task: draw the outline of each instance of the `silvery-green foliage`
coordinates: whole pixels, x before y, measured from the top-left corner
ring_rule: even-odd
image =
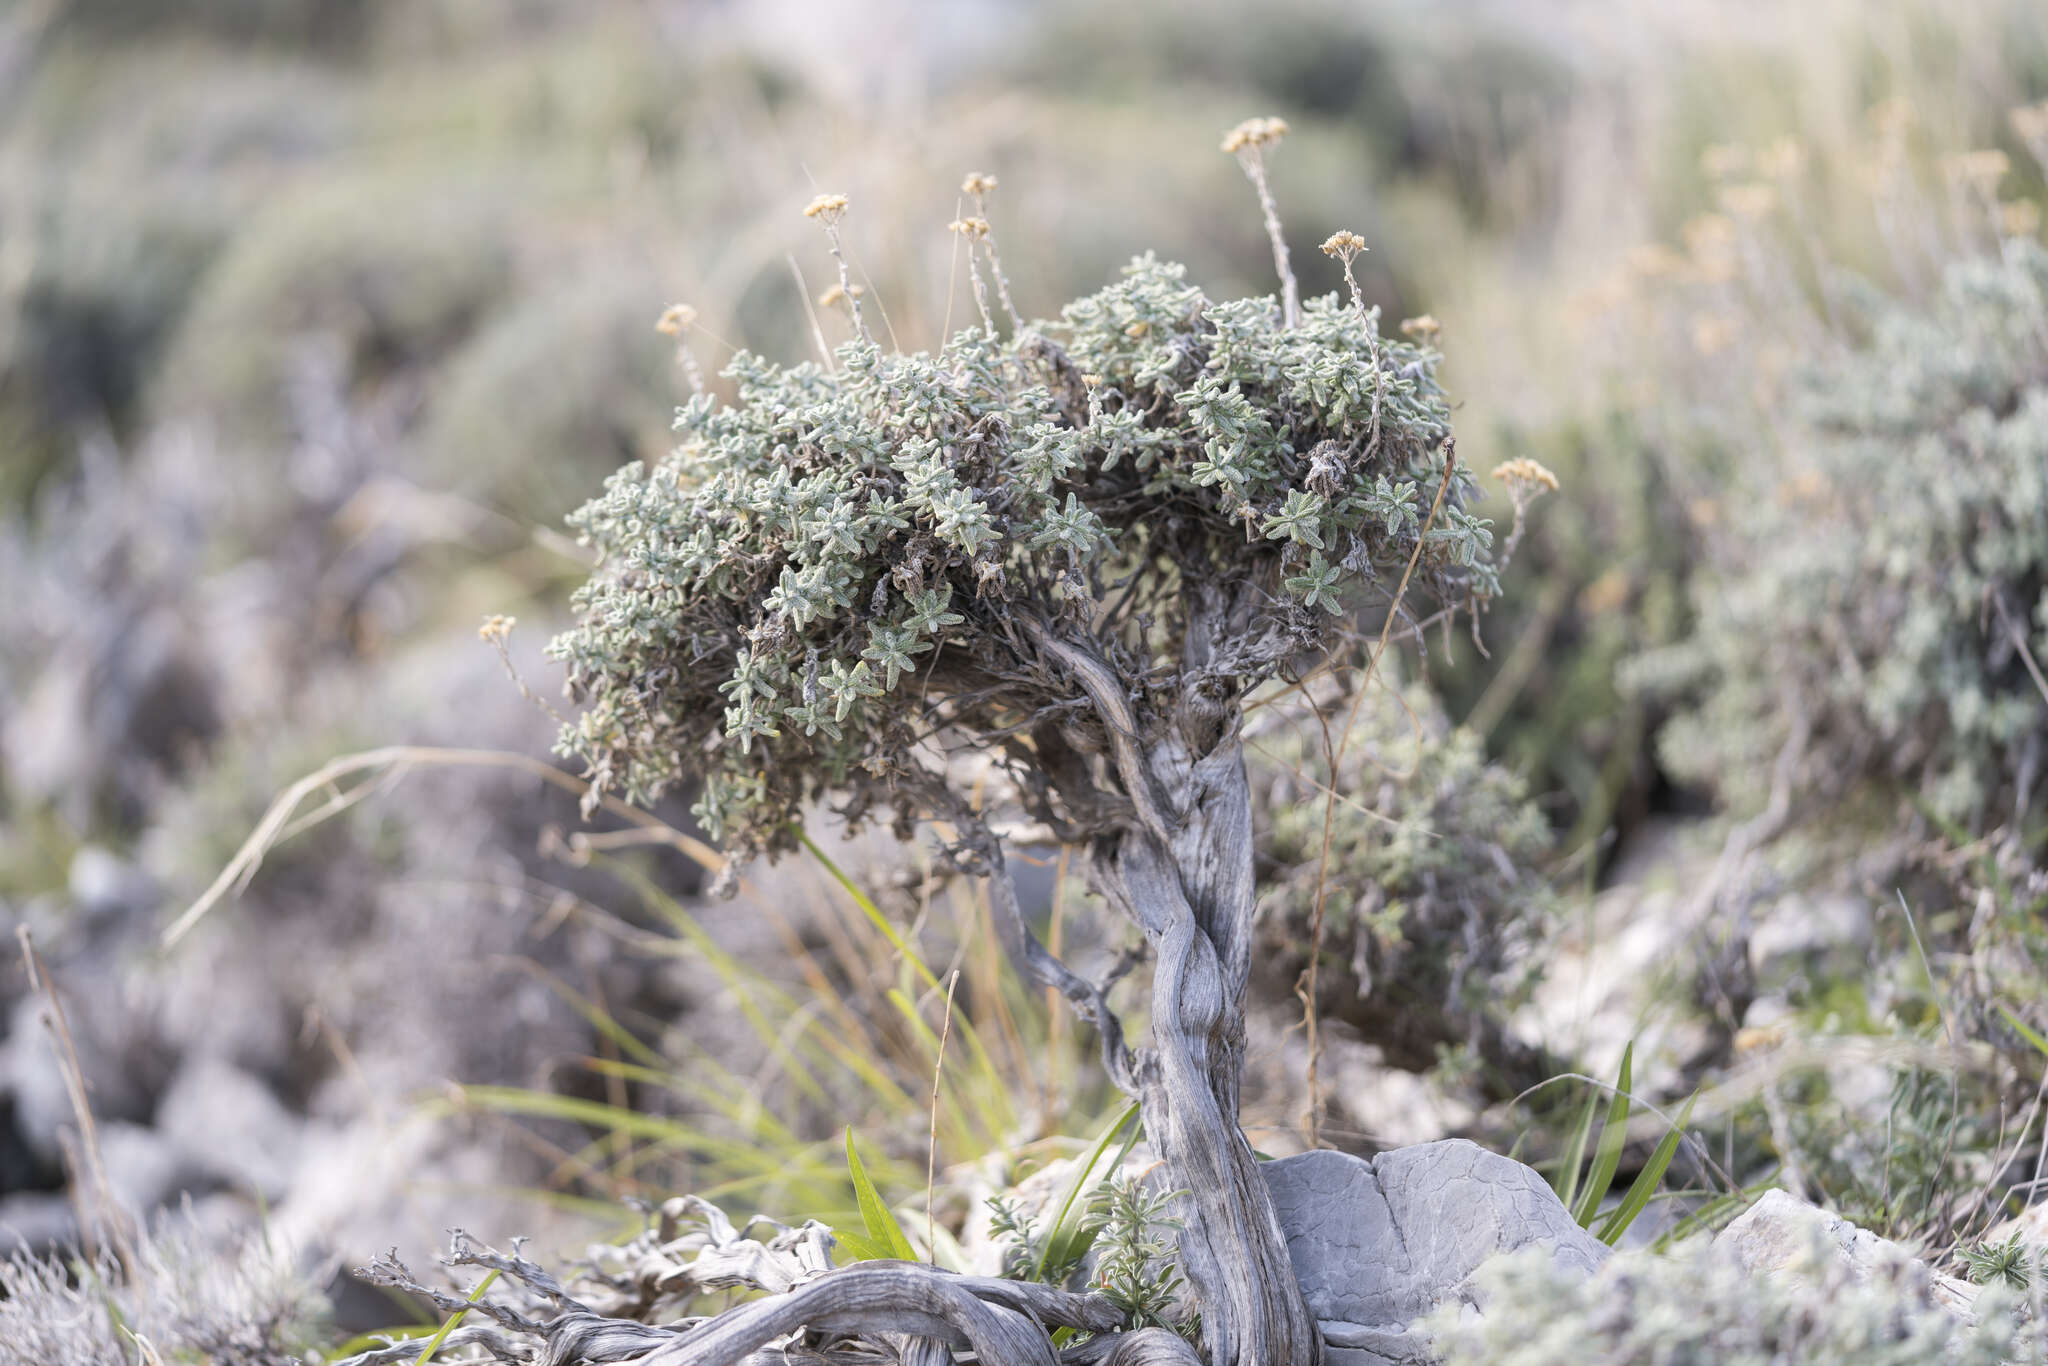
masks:
[[[1798,791],[1835,794],[1873,778],[1893,781],[1948,820],[1979,828],[2039,807],[2048,707],[2017,642],[2048,659],[2048,311],[2048,254],[2032,241],[2011,240],[2003,257],[1954,263],[1932,306],[1887,300],[1864,291],[1869,340],[1812,368],[1786,445],[1809,466],[1787,470],[1732,515],[1738,523],[1696,591],[1697,627],[1688,642],[1638,664],[1637,683],[1693,683],[1699,704],[1670,725],[1663,740],[1667,761],[1683,776],[1711,784],[1739,805],[1760,805],[1779,754],[1800,730]]]
[[[1800,1366],[2016,1366],[2048,1360],[2039,1326],[2025,1321],[2015,1296],[1989,1288],[1977,1300],[1974,1326],[1931,1299],[1925,1268],[1909,1261],[1879,1267],[1864,1280],[1844,1264],[1816,1264],[1799,1276],[1747,1273],[1731,1257],[1704,1246],[1667,1256],[1637,1250],[1618,1253],[1592,1278],[1556,1267],[1543,1249],[1531,1249],[1497,1260],[1477,1273],[1483,1316],[1447,1307],[1434,1318],[1444,1366],[1773,1366],[1795,1362]]]
[[[151,1233],[137,1240],[132,1264],[125,1269],[111,1254],[60,1260],[18,1253],[0,1262],[0,1366],[130,1366],[137,1361],[204,1362],[212,1366],[289,1366],[320,1339],[327,1308],[311,1277],[263,1235],[243,1234],[227,1245],[203,1236],[187,1217],[166,1216]]]
[[[627,465],[573,521],[601,563],[576,599],[578,623],[552,644],[584,709],[562,733],[560,750],[585,760],[596,786],[646,800],[686,777],[701,780],[697,814],[709,832],[742,854],[783,849],[802,805],[828,790],[850,791],[855,821],[879,803],[905,823],[931,806],[933,746],[1016,734],[1087,710],[1039,647],[1048,632],[1087,640],[1145,711],[1193,695],[1222,705],[1319,644],[1346,619],[1340,600],[1367,585],[1388,596],[1421,536],[1417,588],[1453,605],[1494,594],[1490,528],[1464,509],[1475,487],[1461,466],[1426,538],[1421,535],[1448,456],[1448,406],[1434,379],[1437,353],[1374,337],[1377,318],[1329,299],[1311,302],[1300,327],[1285,329],[1271,297],[1214,303],[1172,266],[1144,256],[1118,282],[1007,343],[980,329],[960,334],[938,354],[892,354],[862,340],[840,347],[833,365],[779,366],[744,352],[727,369],[737,401],[699,397],[678,414],[681,445],[657,468]],[[1197,603],[1232,602],[1233,639],[1202,642],[1202,668],[1182,668]]]
[[[1192,1327],[1180,1302],[1186,1286],[1177,1267],[1175,1240],[1181,1222],[1171,1214],[1177,1195],[1121,1169],[1108,1180],[1092,1208],[1088,1225],[1096,1232],[1096,1258],[1091,1287],[1102,1292],[1125,1313],[1128,1328],[1164,1327],[1182,1331]]]

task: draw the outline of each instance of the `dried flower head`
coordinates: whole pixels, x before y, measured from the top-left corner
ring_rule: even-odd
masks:
[[[1365,240],[1358,234],[1349,230],[1340,230],[1332,235],[1321,244],[1321,249],[1324,254],[1349,260],[1357,254],[1369,250]]]
[[[849,285],[834,284],[822,291],[816,301],[820,308],[830,308],[864,296],[865,287],[856,283]]]
[[[516,618],[502,614],[492,614],[486,618],[479,628],[479,639],[485,642],[502,648],[508,641],[511,632],[516,623]]]
[[[1506,563],[1512,559],[1528,527],[1527,515],[1530,507],[1546,493],[1556,491],[1559,485],[1555,475],[1546,467],[1530,457],[1517,457],[1499,465],[1492,471],[1493,477],[1504,483],[1514,514],[1511,530],[1499,553],[1499,562]]]
[[[1278,143],[1289,130],[1285,120],[1274,117],[1248,119],[1227,133],[1221,145],[1223,150],[1236,156],[1241,168],[1256,190],[1282,290],[1282,313],[1284,325],[1291,329],[1299,324],[1301,316],[1298,282],[1292,272],[1289,253],[1276,204],[1265,172],[1262,149]],[[1355,281],[1352,289],[1356,303]]]
[[[847,209],[849,202],[845,194],[819,194],[812,199],[804,209],[804,216],[808,218],[823,218],[830,222],[842,216]]]
[[[968,217],[955,220],[948,224],[948,230],[966,237],[984,239],[988,237],[990,232],[990,224],[985,218],[975,217]]]
[[[1432,344],[1440,334],[1442,329],[1439,321],[1429,314],[1424,314],[1419,316],[1405,319],[1400,323],[1401,334],[1424,344]]]
[[[671,305],[662,312],[655,326],[659,333],[672,336],[680,335],[694,325],[698,315],[697,310],[686,304],[677,303]]]
[[[970,172],[963,180],[961,188],[963,193],[979,197],[988,194],[997,188],[999,182],[995,176],[979,172]]]
[[[1492,471],[1492,476],[1513,488],[1518,485],[1546,491],[1555,491],[1560,487],[1557,478],[1547,467],[1530,457],[1518,457],[1502,463]]]
[[[1227,153],[1236,154],[1278,143],[1290,130],[1286,120],[1275,117],[1254,117],[1242,122],[1226,134],[1220,148]]]
[[[1960,154],[1950,159],[1949,168],[1956,177],[1982,193],[1991,195],[2010,170],[2010,160],[2002,150],[1993,148],[1976,150]]]

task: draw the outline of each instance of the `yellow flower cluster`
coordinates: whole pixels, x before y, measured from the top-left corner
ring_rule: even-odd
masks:
[[[1340,230],[1332,235],[1321,244],[1321,251],[1328,256],[1341,257],[1347,259],[1369,249],[1361,235],[1349,230]]]
[[[1539,487],[1547,491],[1556,491],[1560,486],[1553,472],[1539,462],[1530,457],[1519,457],[1502,463],[1492,471],[1492,476],[1510,485],[1522,484],[1532,487]]]
[[[1276,117],[1249,118],[1228,132],[1220,146],[1224,152],[1233,154],[1278,143],[1290,131],[1286,120]]]
[[[1425,314],[1406,319],[1400,323],[1400,330],[1406,336],[1422,344],[1431,344],[1441,333],[1441,324],[1433,315]]]

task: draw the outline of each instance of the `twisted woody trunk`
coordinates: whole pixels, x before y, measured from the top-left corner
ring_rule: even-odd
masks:
[[[1296,1280],[1273,1203],[1238,1119],[1255,888],[1250,800],[1234,699],[1220,703],[1196,689],[1184,690],[1174,715],[1143,726],[1119,680],[1099,655],[1040,629],[1035,640],[1085,691],[1107,735],[1110,765],[1132,815],[1122,828],[1097,836],[1090,849],[1090,881],[1112,906],[1142,930],[1154,957],[1151,1046],[1128,1050],[1099,990],[1080,981],[1030,939],[1000,867],[990,881],[1013,956],[1027,975],[1062,990],[1103,1032],[1104,1061],[1118,1084],[1139,1103],[1147,1137],[1181,1197],[1180,1264],[1200,1308],[1203,1340],[1211,1366],[1317,1366],[1323,1347]],[[1191,657],[1210,636],[1195,630],[1188,637]]]

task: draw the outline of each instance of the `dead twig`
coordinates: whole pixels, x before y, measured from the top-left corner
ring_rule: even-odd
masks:
[[[102,1243],[111,1251],[131,1281],[143,1274],[144,1262],[138,1254],[138,1234],[133,1218],[114,1193],[105,1168],[96,1120],[91,1109],[89,1089],[59,992],[37,950],[28,925],[17,927],[17,935],[28,977],[29,990],[44,997],[43,1022],[51,1033],[53,1048],[77,1127],[77,1143],[64,1145],[70,1167],[73,1201],[78,1207],[80,1234],[89,1255]]]

